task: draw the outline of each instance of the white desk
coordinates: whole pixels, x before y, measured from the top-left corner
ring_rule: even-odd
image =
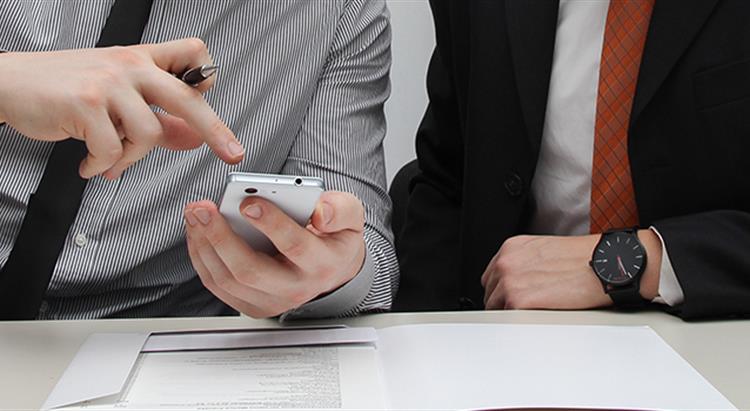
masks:
[[[731,321],[696,323],[686,323],[676,318],[660,313],[623,314],[606,312],[581,312],[503,311],[497,312],[429,313],[413,314],[376,314],[340,321],[318,321],[314,323],[343,323],[353,326],[372,326],[377,328],[401,324],[433,322],[474,322],[556,324],[649,325],[721,392],[740,409],[750,410],[750,321]],[[277,322],[257,319],[231,318],[120,320],[28,322],[0,322],[0,410],[22,410],[39,408],[78,349],[89,334],[100,332],[130,332],[167,330],[277,327]]]

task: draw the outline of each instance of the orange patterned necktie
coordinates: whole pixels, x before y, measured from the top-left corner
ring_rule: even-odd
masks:
[[[599,233],[614,228],[635,227],[638,223],[638,217],[628,155],[628,129],[638,76],[648,29],[655,0],[611,0],[607,16],[601,60],[595,129],[591,199],[590,233]]]

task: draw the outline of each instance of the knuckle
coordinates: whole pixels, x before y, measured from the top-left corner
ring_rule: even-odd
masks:
[[[237,282],[242,285],[249,287],[254,287],[257,282],[257,278],[254,274],[247,270],[239,272],[232,272],[232,275]]]
[[[186,49],[191,53],[203,53],[207,52],[207,46],[205,42],[201,39],[197,37],[192,37],[184,40]]]
[[[304,242],[297,238],[292,237],[289,241],[281,247],[279,251],[286,256],[291,259],[299,258],[305,253],[306,249]]]
[[[214,230],[209,229],[206,233],[208,239],[212,246],[215,250],[219,250],[224,249],[229,247],[229,239],[225,236],[219,234]]]
[[[515,264],[512,259],[505,256],[501,256],[495,260],[495,268],[498,272],[502,274],[506,274],[511,273],[515,271]]]
[[[95,153],[95,156],[100,160],[113,163],[122,158],[123,153],[123,149],[120,144],[116,144],[111,146],[99,153]]]
[[[234,280],[230,277],[225,275],[220,275],[213,278],[213,281],[217,287],[223,290],[228,290],[230,289],[232,285]]]
[[[104,105],[106,100],[105,95],[101,87],[100,87],[91,83],[86,86],[81,88],[74,93],[73,99],[83,105],[90,108],[96,108],[100,107]]]
[[[501,279],[499,283],[502,289],[507,293],[511,295],[514,295],[520,292],[523,287],[521,283],[516,279],[511,277],[509,278],[505,278]]]
[[[150,145],[154,145],[163,139],[164,132],[160,125],[156,124],[146,125],[143,130],[139,137],[141,141],[145,143]]]

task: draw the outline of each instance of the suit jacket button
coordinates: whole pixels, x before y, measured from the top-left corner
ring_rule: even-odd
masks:
[[[462,297],[458,299],[459,305],[459,309],[462,310],[472,310],[476,309],[476,307],[473,301],[469,298],[465,297]]]
[[[508,193],[511,197],[517,197],[521,195],[523,191],[523,180],[517,173],[511,173],[506,176],[504,183],[505,188]]]

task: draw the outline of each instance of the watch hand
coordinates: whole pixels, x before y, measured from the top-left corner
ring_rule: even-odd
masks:
[[[618,254],[617,258],[618,266],[622,275],[630,277],[630,276],[625,269],[620,256]]]

